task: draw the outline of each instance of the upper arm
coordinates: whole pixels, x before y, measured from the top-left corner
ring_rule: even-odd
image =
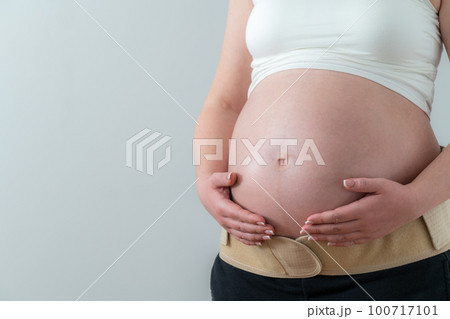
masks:
[[[441,3],[439,11],[439,23],[441,35],[447,53],[450,60],[450,0],[442,0]]]
[[[218,102],[220,106],[230,107],[239,113],[247,99],[247,93],[251,80],[251,65],[252,58],[247,48],[245,40],[245,32],[248,18],[253,7],[252,0],[230,0],[229,3],[227,20],[223,44],[220,58],[213,82],[209,91],[207,98],[207,104],[217,105]]]

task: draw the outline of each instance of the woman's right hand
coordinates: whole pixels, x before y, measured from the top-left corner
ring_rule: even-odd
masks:
[[[223,172],[215,172],[207,178],[197,183],[197,188],[200,200],[206,209],[224,229],[241,242],[248,245],[261,245],[262,241],[271,239],[271,235],[274,235],[274,227],[266,224],[264,217],[244,209],[230,199],[230,191],[229,187],[235,184],[237,177],[235,173]]]

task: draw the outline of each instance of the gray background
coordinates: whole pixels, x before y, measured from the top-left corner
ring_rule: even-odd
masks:
[[[0,300],[75,300],[152,224],[195,179],[191,147],[194,123],[96,23],[71,0],[21,1],[0,1],[0,252]],[[225,25],[228,1],[194,0],[148,1],[84,0],[79,3],[183,106],[196,118],[211,84],[219,58]],[[210,268],[218,249],[219,227],[199,203],[194,186],[177,202],[82,296],[81,300],[210,300],[209,281]],[[172,137],[172,161],[152,176],[125,166],[125,141],[146,127]],[[450,143],[450,67],[444,50],[438,74],[432,123],[441,145]]]

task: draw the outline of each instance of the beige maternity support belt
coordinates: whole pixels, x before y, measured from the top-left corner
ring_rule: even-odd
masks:
[[[281,236],[272,236],[271,240],[264,241],[261,246],[247,245],[240,242],[222,228],[219,257],[224,261],[236,267],[249,272],[270,277],[285,278],[305,278],[319,275],[340,275],[366,273],[403,265],[434,256],[450,249],[450,199],[429,211],[421,217],[399,228],[386,236],[364,244],[346,247],[328,246],[326,242],[308,241],[307,235],[293,239]]]

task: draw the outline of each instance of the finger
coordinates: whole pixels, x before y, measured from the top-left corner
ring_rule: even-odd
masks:
[[[217,187],[224,187],[231,186],[236,182],[237,178],[236,173],[230,172],[216,172],[211,175],[210,179],[213,185]]]
[[[335,234],[344,234],[359,231],[360,224],[359,220],[352,220],[350,221],[341,223],[333,224],[320,224],[316,225],[312,224],[308,224],[302,227],[303,229],[300,234],[312,235],[313,234],[324,234],[328,235]]]
[[[362,232],[356,231],[358,232],[346,233],[348,234],[331,235],[317,234],[313,234],[307,239],[309,240],[324,241],[336,243],[342,243],[354,241],[360,239],[362,239],[364,236]]]
[[[244,235],[244,234],[237,231],[233,229],[228,229],[230,230],[227,230],[234,238],[243,243],[247,245],[256,245],[260,246],[262,244],[262,240],[251,240],[246,238],[249,238]]]
[[[264,234],[253,234],[240,231],[236,229],[230,228],[227,230],[236,237],[250,242],[261,242],[267,240],[271,240],[271,236]]]
[[[255,245],[260,246],[263,244],[260,242],[253,242],[249,241],[239,238],[238,238],[233,235],[232,235],[235,239],[247,245]]]
[[[234,219],[230,218],[226,218],[224,222],[224,225],[232,229],[235,229],[241,232],[251,234],[260,234],[261,236],[268,235],[274,235],[274,230],[273,226],[269,225],[264,226],[251,224],[247,223],[243,223]]]
[[[232,219],[245,223],[255,225],[266,226],[265,218],[260,215],[256,214],[244,209],[240,206],[229,199],[221,200],[219,204],[220,206],[219,208],[222,212],[223,216]]]
[[[379,192],[384,186],[387,180],[383,178],[352,178],[348,179],[344,179],[343,182],[344,187],[348,190],[355,192],[371,193],[375,192]]]
[[[357,206],[358,201],[345,205],[337,208],[333,210],[327,211],[320,213],[314,214],[308,217],[306,222],[304,226],[312,224],[336,224],[350,221],[357,220],[359,215],[364,213]]]
[[[339,242],[335,243],[333,242],[329,242],[328,245],[331,246],[346,247],[355,245],[364,244],[370,241],[370,239],[368,238],[362,238],[351,241],[345,242]]]

